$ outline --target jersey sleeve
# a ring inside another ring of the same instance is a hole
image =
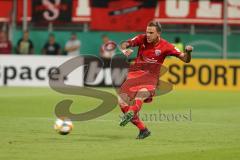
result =
[[[141,35],[138,35],[133,38],[128,40],[127,42],[129,43],[130,47],[134,47],[139,46],[144,43],[145,35],[143,34],[139,34]]]
[[[168,42],[166,51],[167,53],[166,52],[167,56],[172,56],[179,57],[182,53],[179,49],[172,44],[170,42],[169,44]]]

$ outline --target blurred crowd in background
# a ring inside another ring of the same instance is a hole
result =
[[[65,46],[60,46],[60,45],[57,41],[54,34],[49,34],[48,40],[47,40],[42,48],[42,55],[67,55],[76,56],[80,55],[80,52],[81,42],[78,38],[76,34],[74,32],[70,35],[70,39],[66,42]],[[16,46],[13,46],[11,40],[10,42],[7,36],[7,35],[3,30],[1,33],[0,31],[0,54],[10,54],[14,52],[15,53],[21,55],[25,55],[34,54],[34,44],[31,39],[29,35],[29,31],[24,31],[23,34],[22,38],[19,39]]]
[[[174,43],[175,46],[183,52],[185,43],[194,46],[194,51],[193,58],[240,58],[240,46],[236,44],[240,39],[240,13],[239,2],[230,0],[203,0],[186,1],[168,0],[130,0],[126,1],[120,0],[106,0],[102,1],[96,0],[63,0],[59,1],[53,0],[36,1],[32,0],[7,0],[5,1],[0,1],[0,54],[37,55],[67,55],[74,56],[88,54],[105,58],[111,58],[118,51],[113,49],[106,49],[106,44],[111,43],[119,44],[122,41],[133,37],[140,33],[144,33],[147,23],[151,20],[158,20],[162,24],[163,30],[162,37],[170,42]]]
[[[65,46],[61,46],[53,33],[50,33],[47,40],[43,46],[42,47],[41,54],[44,55],[62,55],[77,56],[81,55],[80,52],[81,46],[81,42],[76,33],[72,32],[68,41],[66,41]],[[7,33],[1,30],[0,35],[0,54],[10,54],[14,53],[20,55],[30,55],[35,53],[34,48],[34,44],[29,35],[29,31],[23,31],[22,36],[17,42],[17,46],[13,46],[12,42],[8,39]],[[99,56],[103,58],[110,59],[115,53],[116,48],[108,50],[107,50],[105,45],[109,43],[116,44],[116,43],[109,38],[108,35],[104,34],[101,36],[102,42],[101,46],[99,46]],[[174,44],[179,50],[183,52],[184,50],[184,45],[179,37],[176,37],[175,40]]]

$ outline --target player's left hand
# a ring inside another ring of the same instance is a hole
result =
[[[191,53],[193,50],[194,49],[193,46],[189,45],[188,44],[185,48],[185,52],[187,53]]]

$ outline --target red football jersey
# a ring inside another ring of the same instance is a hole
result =
[[[129,71],[134,70],[134,68],[137,68],[141,70],[147,70],[151,72],[152,73],[156,74],[156,76],[158,76],[160,71],[160,68],[164,61],[167,56],[174,56],[178,57],[181,53],[182,52],[173,45],[167,41],[162,38],[160,40],[156,45],[147,42],[147,39],[145,34],[141,34],[139,35],[128,41],[131,47],[139,47],[137,56],[135,60],[135,63],[131,66]],[[141,66],[140,68],[137,66]]]
[[[150,98],[155,95],[155,90],[157,87],[159,79],[161,66],[167,56],[177,56],[177,57],[181,54],[180,50],[179,50],[170,43],[165,40],[162,37],[159,42],[155,45],[147,42],[146,36],[145,34],[141,34],[128,41],[130,45],[130,47],[139,47],[137,56],[134,63],[130,65],[128,73],[127,78],[122,85],[119,92],[120,94],[124,93],[128,95],[131,99],[133,99],[138,91],[142,88],[147,88],[147,89],[151,94]]]

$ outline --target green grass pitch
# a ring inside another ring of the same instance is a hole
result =
[[[47,88],[14,88],[0,87],[0,160],[95,160],[99,159],[104,160],[158,160],[162,159],[167,160],[187,160],[191,159],[196,160],[240,160],[240,96],[239,92],[221,91],[190,91],[177,90],[156,98],[153,103],[144,105],[140,115],[148,115],[159,112],[167,114],[190,114],[191,109],[191,119],[179,121],[173,120],[168,121],[163,119],[155,121],[148,120],[146,123],[152,134],[149,138],[142,140],[135,139],[138,133],[137,129],[132,125],[128,125],[123,128],[119,126],[119,119],[120,111],[117,106],[112,112],[93,120],[82,122],[74,122],[74,128],[70,135],[64,136],[58,135],[53,129],[53,125],[55,120],[54,111],[55,104],[66,98],[70,98],[74,100],[71,110],[75,113],[83,112],[87,111],[97,105],[101,101],[95,99],[78,96],[63,95]],[[115,92],[111,89],[102,89],[113,93]]]

